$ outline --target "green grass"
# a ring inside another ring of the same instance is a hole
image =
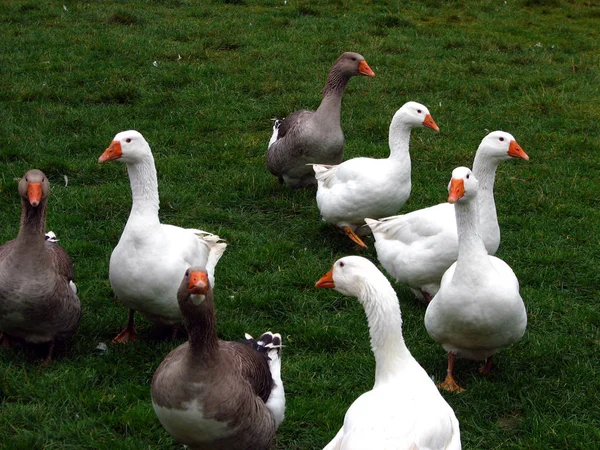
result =
[[[212,231],[230,244],[217,269],[216,301],[220,336],[229,340],[271,329],[285,335],[283,375],[287,393],[287,413],[276,440],[277,449],[318,449],[332,439],[353,399],[372,386],[374,368],[364,313],[356,300],[313,287],[337,257],[358,252],[343,235],[321,222],[312,191],[286,191],[266,170],[264,157],[273,119],[297,109],[317,107],[328,68],[342,51],[361,52],[378,76],[351,80],[344,99],[342,117],[347,156],[387,156],[387,129],[394,111],[410,99],[426,104],[441,129],[439,136],[424,129],[412,133],[413,192],[404,212],[444,201],[452,168],[471,164],[476,146],[488,131],[499,129],[511,132],[531,158],[529,163],[513,161],[500,166],[495,190],[503,241],[497,255],[509,263],[518,276],[529,315],[529,327],[523,340],[498,354],[496,372],[487,380],[477,374],[475,363],[461,360],[457,366],[458,381],[468,390],[460,395],[445,395],[460,420],[464,449],[594,449],[600,447],[600,332],[600,235],[599,190],[600,7],[593,1],[539,0],[480,1],[251,1],[64,1],[15,1],[0,3],[0,243],[17,234],[20,208],[16,182],[29,168],[41,168],[53,182],[47,221],[74,260],[84,315],[78,332],[49,368],[40,368],[40,354],[34,349],[3,349],[0,354],[0,449],[181,449],[160,426],[151,408],[149,382],[161,359],[184,339],[170,343],[150,322],[138,319],[139,342],[122,347],[109,343],[126,322],[126,309],[112,300],[107,263],[127,219],[131,201],[125,167],[116,163],[97,165],[97,159],[118,131],[136,129],[144,134],[156,156],[163,222]],[[444,351],[428,337],[423,325],[424,309],[405,286],[396,285],[403,312],[405,338],[415,357],[437,381],[445,375]],[[376,260],[373,246],[360,254]],[[95,349],[100,341],[109,344],[106,353]]]

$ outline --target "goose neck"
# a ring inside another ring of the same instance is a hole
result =
[[[27,200],[22,199],[22,208],[19,232],[17,238],[17,245],[29,253],[39,254],[45,245],[45,238],[44,236],[46,224],[47,199],[42,199],[39,205],[36,207],[31,206]]]
[[[483,243],[479,230],[478,210],[479,208],[477,199],[471,199],[469,200],[455,203],[455,213],[457,225],[459,247],[458,248],[458,261],[457,265],[460,266],[464,263],[468,263],[470,267],[474,264],[482,261],[487,258],[487,251]]]
[[[366,313],[370,333],[371,347],[375,357],[376,365],[375,384],[383,383],[393,378],[413,359],[404,341],[402,334],[402,322],[400,309],[396,294],[387,279],[381,274],[382,279],[364,286],[359,297]]]
[[[341,106],[343,94],[350,77],[348,75],[344,75],[337,67],[333,67],[329,73],[325,86],[322,93],[323,95],[321,103],[316,112],[319,116],[323,116],[339,122],[341,114]]]
[[[410,166],[410,155],[409,150],[411,131],[411,127],[405,124],[392,122],[389,129],[389,137],[390,159],[405,162]]]
[[[498,222],[494,196],[494,188],[496,171],[500,161],[486,156],[479,152],[475,156],[473,167],[473,172],[479,182],[479,190],[478,195],[480,231],[481,235],[490,254],[494,254],[497,249],[500,242],[500,231]]]
[[[159,201],[157,175],[152,154],[148,154],[143,158],[133,163],[128,163],[127,167],[132,194],[132,209],[131,214],[139,214],[151,216],[156,216],[158,221]]]
[[[201,304],[197,306],[192,303],[191,298],[179,303],[182,314],[185,327],[188,332],[188,339],[192,354],[196,357],[207,359],[213,358],[217,355],[218,345],[218,339],[216,329],[216,316],[214,306],[212,291],[206,294],[205,300]]]

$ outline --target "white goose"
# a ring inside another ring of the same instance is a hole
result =
[[[448,202],[453,202],[458,230],[459,249],[457,261],[444,273],[438,293],[429,304],[425,316],[425,326],[430,336],[448,352],[448,370],[446,380],[439,387],[453,391],[461,391],[452,374],[455,357],[487,361],[480,371],[485,374],[490,372],[492,355],[500,349],[519,340],[525,332],[527,321],[525,306],[519,292],[519,283],[512,269],[502,260],[493,256],[489,256],[479,233],[478,204],[476,198],[478,194],[478,182],[471,170],[460,166],[453,171],[449,189]]]
[[[178,326],[182,319],[177,300],[177,293],[181,280],[181,274],[194,265],[206,267],[212,284],[214,284],[214,270],[227,245],[218,236],[196,229],[186,229],[170,225],[161,224],[158,216],[159,202],[157,175],[150,146],[138,131],[128,130],[117,134],[109,147],[99,158],[99,162],[118,160],[126,162],[132,193],[132,209],[122,235],[110,258],[109,277],[112,288],[116,295],[130,310],[127,327],[112,341],[125,343],[136,338],[134,323],[134,312],[138,311],[155,322]]]
[[[411,190],[411,163],[409,151],[409,144],[412,127],[427,127],[439,132],[439,129],[425,105],[414,102],[407,102],[394,115],[389,128],[389,141],[390,153],[389,157],[379,159],[363,157],[351,159],[334,166],[314,164],[313,167],[318,184],[316,199],[323,220],[338,226],[356,243],[362,247],[367,247],[354,231],[363,224],[366,217],[375,218],[384,217],[397,212],[409,198]]]
[[[380,264],[399,282],[408,285],[419,298],[424,298],[429,302],[438,291],[441,278],[444,273],[458,257],[458,240],[454,215],[454,206],[448,203],[444,203],[408,213],[377,220],[365,219],[376,240],[375,246]],[[480,230],[486,248],[489,254],[494,255],[500,243],[500,234],[493,193],[496,170],[500,162],[514,158],[530,159],[510,133],[495,131],[486,136],[481,142],[475,156],[473,171],[480,181],[478,200],[481,213],[480,218]]]
[[[443,398],[426,372],[412,356],[403,339],[401,314],[396,293],[385,276],[367,259],[357,256],[347,256],[335,262],[332,269],[317,282],[316,286],[322,288],[333,288],[344,294],[357,297],[364,309],[368,320],[372,348],[376,362],[375,382],[373,389],[361,395],[350,407],[346,413],[343,426],[324,450],[377,449],[437,449],[456,450],[461,448],[459,424],[452,409]]]

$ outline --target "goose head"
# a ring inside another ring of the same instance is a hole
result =
[[[351,52],[345,52],[335,62],[333,67],[342,74],[348,76],[357,76],[359,75],[371,77],[375,77],[375,74],[368,64],[363,56],[357,53]]]
[[[412,127],[427,127],[439,133],[439,128],[433,119],[427,107],[419,103],[413,101],[409,101],[403,105],[400,109],[397,110],[393,117],[390,128],[395,128],[401,125]]]
[[[205,301],[206,297],[211,289],[206,269],[198,267],[189,267],[186,271],[179,288],[177,296],[180,306],[189,302],[197,306],[201,304]]]
[[[529,160],[528,155],[523,150],[511,134],[503,131],[494,131],[485,136],[478,147],[477,153],[499,161],[506,160],[513,158],[520,158],[525,160]]]
[[[36,169],[32,169],[25,174],[19,183],[18,190],[21,197],[33,207],[38,207],[42,201],[46,199],[50,192],[50,185],[48,179],[42,171]]]
[[[345,295],[361,298],[359,294],[365,290],[363,289],[381,274],[375,265],[366,258],[358,256],[348,256],[338,259],[326,274],[318,280],[315,286],[318,288],[332,288]]]
[[[477,195],[478,187],[479,183],[470,168],[465,167],[458,167],[453,170],[451,180],[448,187],[449,194],[448,198],[448,202],[452,204],[461,201],[469,201]]]
[[[113,139],[110,145],[99,158],[98,161],[100,163],[113,160],[120,160],[126,163],[132,163],[142,159],[151,153],[149,145],[142,135],[142,134],[134,130],[129,130],[118,133]]]

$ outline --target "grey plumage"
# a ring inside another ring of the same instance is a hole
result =
[[[306,164],[338,164],[343,160],[344,137],[340,124],[342,96],[350,77],[359,75],[374,76],[374,74],[362,56],[356,53],[346,52],[339,57],[330,70],[323,92],[323,96],[320,106],[316,111],[300,110],[288,115],[275,129],[270,141],[267,153],[267,167],[272,174],[278,177],[280,183],[286,183],[289,187],[298,188],[316,184],[313,169]]]
[[[70,286],[74,276],[72,261],[66,251],[56,243],[45,239],[46,209],[50,186],[43,172],[31,169],[20,181],[19,190],[22,206],[21,223],[18,237],[0,246],[0,330],[8,336],[16,337],[32,343],[51,343],[46,363],[50,361],[54,341],[68,338],[76,331],[81,315],[81,307],[79,299]],[[30,192],[38,191],[38,198],[31,200]]]
[[[278,424],[267,404],[275,386],[267,354],[278,342],[277,355],[281,346],[280,336],[266,333],[258,340],[265,338],[261,345],[250,338],[242,342],[220,341],[217,336],[212,287],[209,286],[200,304],[195,304],[189,289],[190,274],[203,269],[190,268],[183,279],[178,295],[178,299],[190,340],[171,352],[158,367],[152,381],[152,397],[153,405],[161,423],[173,437],[193,450],[261,450],[270,448]],[[206,426],[223,431],[208,438],[198,431]],[[192,426],[181,426],[181,415],[188,417],[187,422],[198,421]],[[264,342],[268,337],[273,341]]]

